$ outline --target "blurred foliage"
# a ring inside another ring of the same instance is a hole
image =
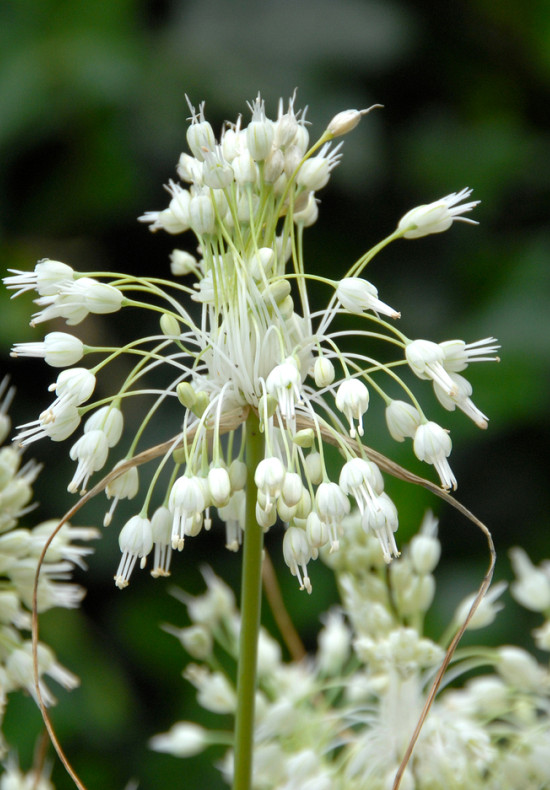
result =
[[[298,85],[298,106],[308,103],[314,131],[318,133],[337,110],[380,102],[386,108],[368,116],[346,141],[344,158],[322,200],[320,223],[309,231],[306,250],[312,269],[343,272],[357,256],[391,230],[405,210],[469,185],[483,202],[476,212],[480,227],[455,226],[448,234],[394,245],[373,262],[370,276],[387,302],[403,310],[403,330],[437,340],[457,336],[469,341],[494,334],[502,341],[502,364],[471,369],[477,403],[492,419],[484,435],[459,416],[433,411],[454,433],[453,463],[461,500],[491,526],[500,556],[497,577],[508,575],[506,547],[521,542],[535,561],[550,555],[548,478],[550,325],[548,318],[550,235],[550,131],[547,124],[550,77],[550,9],[546,1],[461,0],[442,6],[437,0],[289,0],[231,3],[225,0],[5,0],[0,6],[0,241],[2,268],[29,269],[42,257],[59,258],[81,270],[168,271],[167,257],[174,239],[150,235],[134,218],[145,210],[164,207],[166,198],[161,185],[174,175],[174,165],[185,146],[186,92],[196,105],[203,98],[215,127],[242,111],[260,88],[270,111]],[[178,719],[197,714],[192,691],[178,676],[185,659],[174,640],[158,628],[161,621],[183,624],[181,606],[164,591],[170,586],[139,575],[122,595],[109,581],[119,559],[115,525],[106,534],[83,581],[90,590],[82,612],[43,617],[42,630],[65,662],[83,677],[82,689],[63,697],[53,719],[75,767],[89,787],[121,787],[134,775],[144,790],[166,784],[197,786],[223,786],[208,758],[196,758],[184,767],[173,758],[147,752],[146,739]],[[12,301],[0,293],[0,353],[20,392],[13,411],[17,422],[33,419],[47,400],[45,388],[53,377],[43,364],[9,359],[10,344],[41,336],[29,327],[29,298]],[[436,623],[443,624],[459,598],[478,584],[486,563],[484,540],[448,510],[441,512],[446,564],[442,566]],[[267,543],[284,581],[283,594],[309,646],[315,638],[318,614],[334,598],[331,576],[318,563],[312,570],[314,596],[301,596],[280,561],[280,535],[273,534]],[[238,559],[223,553],[216,534],[200,537],[175,558],[173,582],[192,591],[201,589],[200,564],[206,560],[238,587]],[[36,485],[42,517],[57,515],[69,504],[67,446],[33,446],[33,455],[49,463]],[[9,706],[5,729],[28,766],[40,721],[29,699],[18,699]],[[414,530],[426,505],[441,510],[426,494],[396,482],[387,485],[399,500],[402,540]],[[419,472],[409,447],[391,445],[373,416],[367,441]],[[85,336],[128,336],[124,314],[85,322]],[[509,604],[510,619],[498,627],[501,641],[526,640],[528,625]],[[104,503],[92,503],[74,523],[100,523]],[[58,766],[53,773],[59,789],[72,786]]]

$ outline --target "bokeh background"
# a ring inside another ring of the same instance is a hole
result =
[[[196,106],[204,98],[209,119],[217,131],[225,118],[233,119],[261,89],[269,113],[275,114],[278,99],[298,90],[298,106],[308,105],[312,134],[318,134],[339,110],[381,103],[385,108],[368,116],[345,142],[344,159],[322,197],[319,223],[308,232],[306,252],[311,270],[342,273],[366,249],[387,234],[406,210],[467,186],[475,189],[477,229],[459,224],[443,235],[394,245],[374,260],[369,275],[385,300],[403,311],[402,329],[413,336],[442,340],[457,337],[470,341],[495,334],[502,344],[502,364],[470,367],[476,402],[492,419],[483,433],[460,414],[446,414],[434,405],[431,414],[452,429],[459,498],[491,527],[499,555],[497,578],[509,577],[508,547],[521,543],[535,561],[550,556],[548,462],[550,191],[550,8],[545,0],[465,0],[443,4],[437,0],[284,0],[269,2],[212,0],[4,0],[0,5],[0,268],[31,269],[43,256],[65,261],[78,270],[111,270],[168,275],[168,252],[192,242],[149,233],[135,218],[144,211],[166,206],[164,188],[185,145],[186,92]],[[198,716],[193,690],[179,676],[186,659],[177,641],[159,628],[160,622],[185,623],[183,608],[168,592],[172,583],[195,592],[201,590],[200,564],[206,560],[238,588],[239,559],[222,551],[221,534],[200,535],[175,560],[173,577],[167,584],[137,573],[128,591],[115,590],[111,579],[118,560],[117,524],[104,533],[87,573],[79,578],[89,591],[81,612],[55,612],[42,618],[42,634],[64,662],[82,676],[82,688],[61,697],[52,719],[75,767],[89,788],[121,788],[133,776],[144,790],[164,785],[215,788],[223,786],[212,763],[222,751],[184,763],[147,751],[146,740],[178,719]],[[440,632],[459,599],[477,586],[487,563],[485,544],[473,527],[418,489],[389,481],[388,489],[399,500],[401,542],[414,532],[426,506],[440,514],[444,553],[432,629]],[[11,301],[0,291],[0,364],[19,389],[13,413],[16,424],[34,419],[49,400],[46,388],[56,375],[42,363],[9,358],[12,343],[41,339],[42,332],[29,328],[30,298]],[[318,562],[312,568],[314,596],[300,595],[280,559],[280,532],[269,536],[269,549],[280,572],[284,596],[308,646],[314,646],[319,614],[334,598],[334,584]],[[34,444],[32,455],[47,464],[35,487],[40,506],[27,522],[62,514],[71,502],[65,487],[72,473],[67,444]],[[23,766],[29,765],[41,722],[31,700],[20,697],[9,703],[5,733],[18,747]],[[536,622],[508,600],[506,612],[485,637],[489,641],[526,643]],[[133,336],[126,314],[90,319],[77,332],[98,342]],[[387,437],[378,411],[368,421],[368,442],[419,472],[410,447],[396,446]],[[105,502],[90,504],[74,523],[101,524]],[[57,765],[53,775],[59,789],[73,786]],[[120,507],[119,522],[133,512]]]

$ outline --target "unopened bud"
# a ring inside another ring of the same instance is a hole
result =
[[[191,384],[187,382],[181,382],[176,389],[177,395],[180,402],[185,408],[192,409],[197,399],[197,395]]]
[[[334,116],[327,127],[326,132],[332,137],[337,137],[346,134],[357,126],[362,116],[367,114],[372,110],[376,108],[382,108],[384,105],[376,104],[368,108],[360,111],[353,109],[343,111]]]
[[[175,317],[164,312],[160,319],[160,327],[163,334],[169,337],[179,337],[181,333],[179,323]]]

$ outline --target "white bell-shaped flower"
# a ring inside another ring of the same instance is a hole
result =
[[[183,550],[185,536],[192,536],[197,534],[202,526],[203,512],[207,506],[207,488],[206,481],[200,478],[185,475],[180,477],[175,481],[170,494],[168,507],[173,514],[172,541],[172,549]]]
[[[297,576],[300,586],[300,590],[306,589],[308,593],[312,593],[312,586],[307,571],[307,564],[311,558],[311,549],[304,531],[296,527],[289,527],[285,532],[283,540],[283,554],[285,562],[291,571],[292,575]]]
[[[83,493],[85,491],[89,478],[93,472],[100,470],[104,466],[108,456],[109,446],[106,434],[100,430],[92,430],[87,432],[72,446],[69,454],[72,460],[76,460],[78,463],[74,476],[68,486],[68,491],[75,493],[81,485]]]
[[[338,409],[345,415],[349,422],[350,426],[350,437],[355,439],[356,433],[363,437],[364,432],[362,419],[365,412],[367,411],[369,403],[369,393],[365,384],[356,378],[351,378],[343,381],[338,388],[335,401]],[[354,420],[358,421],[357,432],[354,423]]]
[[[431,341],[422,339],[418,339],[408,343],[405,348],[405,356],[408,363],[413,372],[421,379],[428,380],[437,381],[441,388],[451,395],[456,394],[456,386],[443,364],[445,358],[443,349],[437,344]]]
[[[354,496],[361,514],[365,511],[363,510],[384,490],[384,482],[380,470],[376,464],[366,459],[358,458],[353,458],[344,464],[340,473],[339,484],[344,493]]]
[[[362,278],[356,277],[347,277],[339,281],[336,290],[336,296],[344,308],[353,313],[362,313],[367,310],[371,310],[375,312],[387,315],[393,318],[399,318],[401,314],[391,307],[378,299],[378,291],[376,287]]]
[[[439,401],[447,410],[452,411],[457,407],[476,424],[479,428],[486,429],[488,424],[488,417],[477,408],[471,399],[472,391],[472,386],[468,380],[456,373],[449,373],[450,377],[455,385],[456,390],[456,394],[451,396],[437,382],[433,382],[434,393]]]
[[[392,400],[385,410],[385,416],[387,425],[389,432],[393,439],[399,442],[403,442],[406,437],[410,438],[414,437],[416,430],[421,423],[422,419],[420,414],[416,408],[411,404],[401,400]]]
[[[169,509],[165,505],[156,509],[151,519],[151,527],[154,550],[153,567],[150,574],[155,578],[162,577],[166,577],[170,575],[170,565],[172,553],[171,538],[173,517]]]
[[[313,371],[314,379],[316,386],[320,388],[324,388],[332,384],[335,378],[335,371],[334,366],[330,359],[327,356],[323,355],[316,358]]]
[[[338,484],[333,482],[323,482],[318,487],[315,496],[315,508],[319,516],[320,520],[326,523],[329,529],[331,544],[331,550],[337,550],[339,545],[338,538],[338,532],[344,518],[350,511],[350,504],[348,499]]]
[[[140,515],[136,515],[129,519],[123,527],[119,536],[119,545],[122,553],[122,557],[115,578],[115,583],[118,588],[122,589],[128,586],[130,576],[139,557],[141,561],[139,566],[145,567],[146,558],[153,546],[153,540],[150,520]]]
[[[84,427],[84,432],[99,429],[105,433],[110,448],[114,447],[120,439],[124,424],[123,414],[119,408],[111,405],[107,405],[96,410],[91,415],[86,421]]]
[[[431,234],[445,231],[457,220],[473,224],[478,224],[477,222],[460,215],[473,209],[481,201],[473,201],[459,204],[471,195],[472,189],[465,188],[459,192],[450,194],[443,198],[426,205],[419,206],[409,211],[402,217],[397,226],[398,230],[403,231],[404,238],[417,238]]]
[[[36,264],[34,271],[30,272],[8,269],[12,275],[3,279],[6,288],[12,290],[18,289],[12,298],[30,290],[36,290],[40,297],[49,296],[58,294],[61,286],[73,281],[74,271],[68,264],[53,260],[45,259]]]
[[[266,504],[266,508],[270,507],[273,501],[277,499],[281,492],[286,471],[284,466],[280,460],[275,457],[270,457],[262,460],[256,468],[254,480],[259,493],[261,493],[265,496]]]
[[[271,151],[274,135],[274,129],[273,122],[267,119],[265,112],[264,103],[259,94],[256,100],[249,106],[252,112],[252,118],[246,129],[246,137],[248,149],[250,154],[255,161],[265,160]]]
[[[300,390],[301,378],[297,363],[293,357],[289,357],[270,371],[266,381],[266,389],[269,394],[277,400],[281,414],[285,420],[294,420],[295,416],[295,404],[300,401],[301,395]]]
[[[496,339],[497,338],[490,337],[467,344],[461,340],[456,340],[444,341],[439,344],[442,349],[444,354],[443,365],[448,372],[462,372],[471,362],[488,361],[500,361],[496,353],[500,347]]]
[[[79,339],[70,334],[62,332],[53,332],[46,335],[43,342],[19,343],[14,345],[11,354],[14,357],[39,357],[44,358],[46,363],[53,367],[67,367],[75,364],[81,359],[84,353],[84,345]]]
[[[434,465],[439,476],[443,488],[456,490],[457,482],[447,459],[451,452],[452,444],[449,432],[434,422],[428,421],[418,427],[414,437],[413,445],[415,454],[420,460]]]
[[[55,392],[60,403],[71,403],[75,405],[80,405],[88,400],[95,389],[96,379],[94,374],[86,368],[71,368],[61,372],[58,377],[56,383],[50,385],[48,389]]]

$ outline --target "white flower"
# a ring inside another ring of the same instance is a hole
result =
[[[443,365],[447,371],[456,373],[464,370],[471,362],[488,361],[501,361],[495,355],[500,347],[496,339],[497,338],[490,337],[467,344],[461,340],[455,340],[445,341],[439,344],[443,351],[444,356],[443,361]]]
[[[367,310],[371,310],[377,313],[385,314],[393,318],[400,318],[400,313],[378,299],[378,291],[374,285],[364,279],[356,277],[347,277],[339,281],[336,290],[336,295],[344,308],[353,313],[361,313]]]
[[[266,380],[266,389],[268,393],[277,399],[281,414],[285,420],[293,420],[295,417],[295,403],[300,401],[301,397],[300,392],[301,378],[297,363],[291,356],[280,364],[273,368]]]
[[[176,757],[189,757],[198,754],[203,751],[209,742],[208,733],[204,728],[196,724],[189,722],[176,722],[167,733],[160,734],[152,737],[149,742],[150,748],[158,752],[165,752],[171,754]]]
[[[155,578],[168,576],[170,573],[170,566],[172,551],[171,543],[172,537],[172,515],[167,507],[161,506],[154,513],[151,520],[151,527],[154,550],[153,567],[150,574]]]
[[[365,509],[362,515],[361,524],[366,533],[370,530],[373,530],[381,546],[384,560],[387,563],[391,562],[392,557],[400,556],[396,545],[393,533],[398,529],[398,515],[395,505],[385,492],[383,492],[374,498]]]
[[[183,276],[188,274],[197,270],[197,262],[193,255],[185,251],[177,249],[174,249],[170,256],[170,265],[171,273],[175,276]]]
[[[283,554],[285,562],[291,571],[292,575],[297,576],[301,590],[306,589],[308,593],[312,593],[312,586],[307,571],[307,564],[311,558],[311,549],[304,531],[296,527],[289,527],[285,532],[283,540]]]
[[[225,468],[221,467],[211,467],[208,474],[208,486],[212,503],[217,507],[222,507],[228,504],[231,494],[231,483],[229,474]]]
[[[333,363],[324,354],[315,360],[313,373],[316,386],[322,388],[329,386],[335,380],[335,371]]]
[[[434,465],[438,472],[443,488],[456,490],[457,483],[447,460],[452,448],[452,443],[448,432],[435,422],[429,421],[419,426],[416,431],[413,444],[415,454],[420,460]]]
[[[4,278],[4,283],[7,289],[20,289],[11,297],[14,298],[27,291],[35,289],[39,296],[50,296],[58,293],[61,286],[73,280],[74,273],[72,268],[66,264],[48,259],[45,259],[37,263],[33,272],[24,272],[12,269],[8,269],[14,276]]]
[[[477,224],[477,222],[460,215],[469,211],[479,204],[479,200],[460,204],[463,200],[468,198],[473,193],[471,189],[465,188],[459,192],[450,194],[439,200],[427,205],[422,205],[415,208],[406,213],[399,222],[397,227],[399,231],[403,231],[403,238],[418,238],[422,236],[447,230],[455,220],[466,222],[472,224]]]
[[[491,624],[494,620],[497,614],[504,606],[501,602],[496,602],[507,587],[507,582],[498,582],[491,588],[482,600],[476,611],[467,626],[468,630],[473,630],[483,628]],[[465,620],[470,610],[476,596],[470,595],[464,599],[457,609],[454,617],[456,624],[462,624]]]
[[[445,358],[443,350],[441,346],[431,341],[419,339],[408,343],[405,348],[405,354],[407,362],[414,373],[421,379],[430,379],[439,384],[440,388],[450,396],[457,394],[457,388],[443,364]]]
[[[409,546],[410,558],[415,572],[420,575],[425,575],[433,572],[439,561],[441,553],[441,545],[437,537],[437,521],[429,511],[423,522],[420,533],[414,536],[410,542]]]
[[[340,385],[337,391],[335,402],[338,409],[344,413],[350,424],[350,437],[355,438],[357,432],[361,437],[364,433],[362,420],[363,414],[367,411],[369,403],[369,393],[367,388],[362,382],[355,378],[350,379],[345,379]],[[357,431],[355,430],[354,420],[358,421]]]
[[[350,655],[352,634],[344,619],[342,612],[336,609],[330,609],[324,621],[324,626],[318,637],[318,649],[317,658],[320,672],[332,676],[342,670]]]
[[[533,656],[523,649],[515,646],[504,646],[497,649],[498,659],[496,664],[496,668],[500,676],[514,688],[530,691],[536,691],[544,682],[546,673]]]
[[[9,377],[5,376],[0,381],[0,444],[3,443],[9,434],[11,427],[11,421],[9,416],[7,413],[13,399],[15,392],[15,387],[9,387]],[[0,482],[2,478],[2,471],[1,473],[2,463],[0,459]]]
[[[213,233],[215,226],[215,213],[211,197],[205,194],[203,195],[196,195],[191,198],[189,206],[189,223],[194,232],[199,236]]]
[[[203,512],[207,506],[206,489],[206,482],[197,477],[191,477],[183,475],[176,480],[171,491],[169,501],[169,508],[173,514],[172,541],[172,549],[183,550],[185,536],[194,536],[200,531],[203,521]]]
[[[112,405],[102,407],[94,411],[86,421],[84,427],[84,432],[95,430],[101,430],[106,436],[110,448],[114,447],[119,441],[123,431],[124,421],[121,410],[117,407]]]
[[[392,400],[385,410],[385,416],[387,425],[389,432],[393,439],[399,442],[403,442],[406,437],[410,438],[414,437],[416,431],[422,420],[421,416],[416,408],[412,404],[399,400]]]
[[[122,589],[128,586],[130,577],[139,556],[141,568],[145,567],[146,558],[153,546],[153,539],[150,519],[137,514],[125,523],[119,535],[119,544],[122,555],[118,569],[115,575],[115,583],[118,588]]]
[[[258,465],[255,472],[255,483],[260,493],[265,497],[266,505],[264,509],[268,509],[273,501],[277,499],[281,492],[284,480],[286,470],[281,461],[275,457],[262,459]]]
[[[340,473],[339,484],[344,493],[353,495],[356,500],[360,513],[363,514],[365,508],[371,505],[376,496],[382,493],[384,486],[383,478],[377,465],[369,460],[360,458],[354,458],[344,464]]]
[[[70,401],[57,401],[40,415],[39,419],[19,426],[20,433],[15,437],[15,441],[21,446],[25,446],[34,441],[47,437],[55,441],[63,441],[75,431],[80,423],[80,417],[77,407]]]
[[[323,188],[328,183],[332,169],[337,166],[342,155],[338,153],[341,146],[339,145],[330,152],[328,146],[324,146],[318,155],[307,160],[301,165],[296,178],[298,184],[308,191],[317,191]]]
[[[454,384],[455,388],[455,394],[449,395],[447,390],[441,387],[437,381],[433,382],[434,391],[438,400],[447,410],[452,411],[457,407],[476,424],[479,428],[486,429],[488,424],[488,417],[481,412],[475,405],[470,397],[473,391],[471,384],[463,377],[456,373],[449,373],[450,377]]]
[[[315,507],[321,521],[328,526],[331,543],[331,550],[337,550],[339,545],[338,536],[339,530],[343,520],[350,510],[350,506],[349,501],[339,485],[333,482],[323,482],[318,487],[315,496]]]
[[[194,664],[189,664],[183,672],[185,678],[191,682],[198,690],[197,699],[198,703],[207,710],[219,714],[234,713],[236,706],[236,693],[226,677],[220,672],[210,672],[204,668]]]
[[[46,335],[43,342],[19,343],[14,345],[11,356],[16,357],[40,357],[44,358],[47,364],[53,367],[65,367],[73,365],[82,358],[84,351],[83,343],[77,338],[67,333],[59,332],[53,332]]]
[[[248,149],[252,158],[256,161],[265,160],[271,150],[274,134],[274,130],[273,123],[266,118],[264,103],[259,94],[255,101],[249,105],[252,112],[252,119],[246,130],[246,137]]]
[[[371,110],[382,107],[376,104],[368,108],[361,110],[351,109],[339,112],[333,117],[327,127],[327,133],[334,137],[340,136],[346,134],[357,126],[362,116],[368,114]]]
[[[533,611],[545,612],[550,610],[550,565],[547,563],[540,568],[533,565],[525,551],[520,548],[512,548],[509,553],[513,569],[517,579],[511,586],[511,592],[513,596],[522,606]]]
[[[95,388],[96,380],[95,375],[85,368],[72,368],[63,371],[59,374],[56,382],[48,387],[49,391],[54,391],[58,397],[57,402],[60,404],[69,404],[80,405],[88,400],[91,396]]]
[[[82,487],[81,493],[85,492],[88,481],[92,473],[101,469],[105,465],[108,455],[109,446],[106,434],[100,430],[91,430],[83,435],[72,447],[69,454],[72,460],[76,460],[78,463],[77,469],[68,487],[69,492],[76,493],[80,486]]]
[[[123,299],[123,293],[111,285],[100,282],[92,278],[83,277],[76,280],[73,286],[69,289],[61,289],[61,294],[66,293],[72,297],[81,296],[84,304],[88,311],[94,314],[108,314],[120,310]]]
[[[139,490],[139,476],[137,467],[131,466],[123,473],[110,480],[105,489],[106,495],[108,499],[114,497],[113,503],[104,518],[103,525],[107,526],[111,523],[112,517],[120,499],[126,498],[130,499],[136,496]],[[125,461],[120,461],[115,466],[113,470],[114,471]]]
[[[204,102],[199,105],[199,113],[195,114],[195,110],[187,98],[192,115],[192,124],[188,129],[186,134],[187,142],[195,158],[200,162],[204,161],[205,155],[205,151],[214,151],[216,143],[213,130],[209,122],[204,119]]]
[[[233,183],[234,177],[233,167],[224,159],[222,151],[220,147],[216,146],[214,151],[203,150],[204,161],[203,162],[203,180],[205,185],[213,189],[225,189]]]

